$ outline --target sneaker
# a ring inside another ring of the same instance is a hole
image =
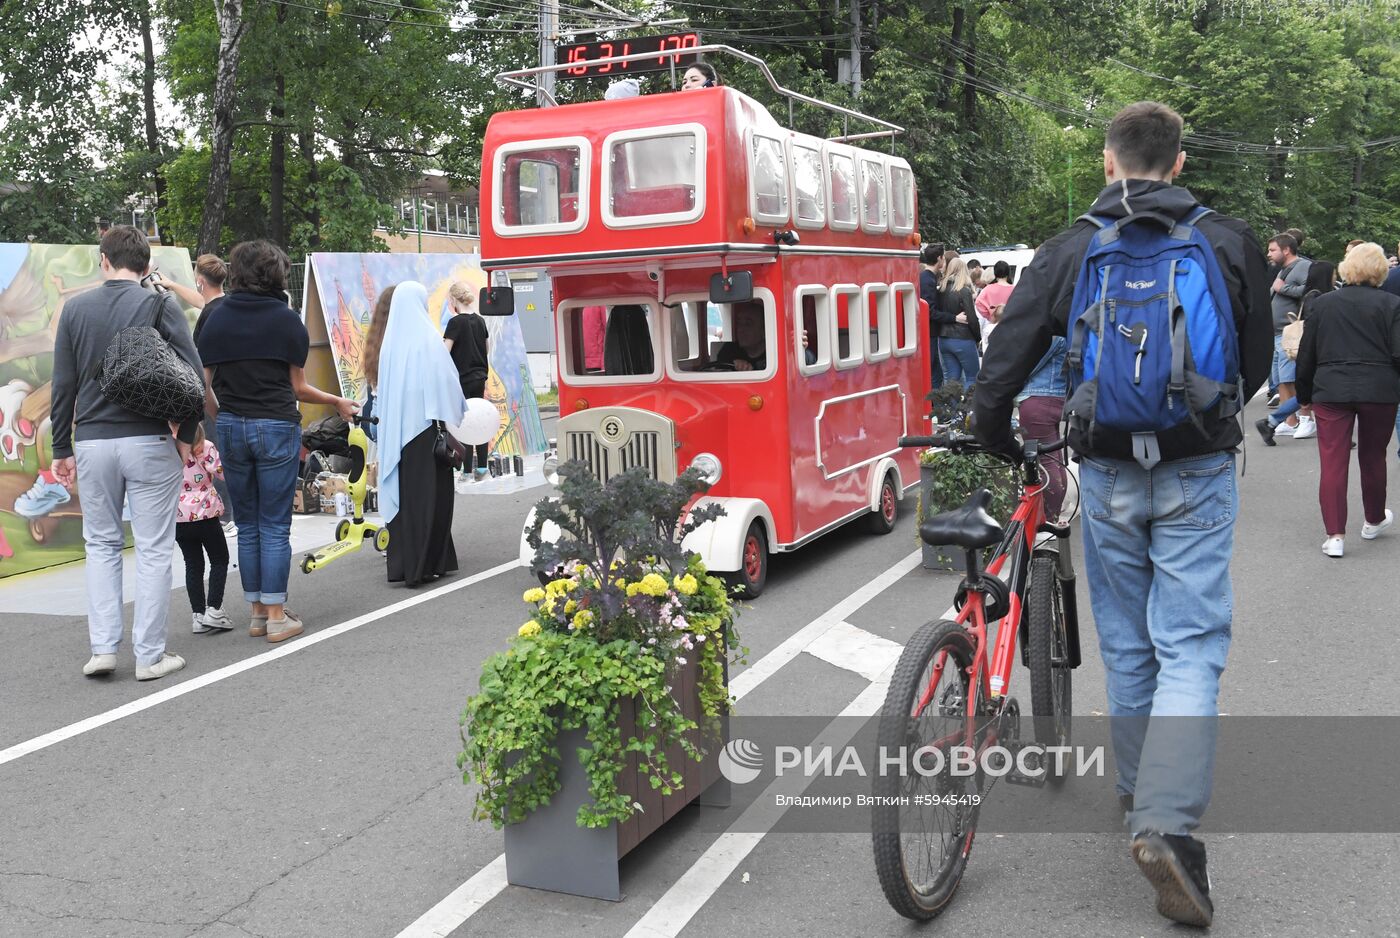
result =
[[[1276,392],[1269,397],[1266,405],[1271,408],[1277,408],[1280,403],[1280,397]]]
[[[1213,904],[1209,896],[1210,886],[1204,843],[1185,835],[1165,835],[1154,832],[1144,832],[1133,836],[1131,851],[1134,861],[1157,893],[1156,911],[1170,920],[1199,927],[1210,927],[1213,917]]]
[[[1284,422],[1274,427],[1274,434],[1277,436],[1294,436],[1297,431],[1297,427]]]
[[[233,626],[232,621],[222,609],[217,607],[208,607],[203,615],[203,622],[209,630],[224,631],[232,630]]]
[[[270,643],[276,643],[301,635],[304,630],[302,621],[292,613],[284,608],[284,618],[277,620],[267,620],[266,640]]]
[[[115,671],[116,663],[116,654],[93,654],[83,668],[83,674],[90,677],[110,674]]]
[[[31,519],[43,517],[57,508],[71,501],[71,495],[64,486],[56,482],[49,482],[41,478],[36,478],[30,489],[17,497],[14,502],[14,512],[23,517]]]
[[[238,532],[238,528],[234,522],[231,521],[223,523],[222,528],[225,538],[235,538]]]
[[[193,613],[192,618],[192,634],[205,634],[214,630],[209,626],[205,620],[205,614],[201,613]]]
[[[1377,524],[1373,525],[1369,524],[1363,524],[1361,535],[1364,539],[1374,539],[1386,530],[1393,524],[1394,516],[1390,509],[1385,509],[1383,520]]]
[[[1344,545],[1343,537],[1330,537],[1324,541],[1322,548],[1322,552],[1327,556],[1334,558],[1339,558],[1343,557]]]
[[[1275,435],[1275,429],[1267,417],[1258,419],[1255,423],[1256,428],[1262,436],[1265,446],[1276,446]]]
[[[249,633],[250,637],[264,637],[267,633],[267,626],[268,616],[253,614],[250,617]]]
[[[1317,434],[1317,429],[1315,419],[1311,417],[1299,417],[1299,423],[1294,434],[1294,439],[1303,439],[1316,438]]]
[[[156,663],[148,666],[137,666],[136,675],[138,681],[145,681],[158,679],[183,669],[187,663],[181,656],[166,652]]]
[[[489,477],[490,472],[489,468],[483,467],[474,469],[474,474],[476,481],[481,481],[488,477]]]

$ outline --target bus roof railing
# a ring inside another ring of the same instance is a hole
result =
[[[904,132],[904,127],[882,119],[788,89],[780,85],[765,62],[761,58],[724,44],[711,44],[685,49],[684,54],[721,53],[735,57],[758,68],[773,91],[788,100],[789,126],[793,123],[793,102],[804,103],[842,115],[844,119],[842,136],[827,138],[835,142],[841,142],[884,137],[890,137],[892,146],[894,136]],[[558,101],[548,90],[524,79],[578,67],[576,63],[556,63],[556,64],[501,72],[495,77],[502,83],[525,89],[543,96],[553,106],[558,106]],[[657,52],[646,52],[602,58],[588,61],[590,66],[617,64],[656,58]],[[885,129],[853,135],[849,133],[849,122],[851,118],[872,123]]]

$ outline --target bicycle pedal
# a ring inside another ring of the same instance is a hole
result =
[[[1012,770],[1003,777],[1008,784],[1037,788],[1044,787],[1049,774],[1043,752],[1037,747],[1028,751],[1019,746],[1012,750],[1013,756]],[[1021,771],[1022,764],[1034,774],[1028,774]]]

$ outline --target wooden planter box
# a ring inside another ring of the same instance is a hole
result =
[[[678,745],[666,753],[671,768],[683,774],[683,786],[664,796],[638,770],[638,755],[632,752],[618,780],[619,789],[643,807],[626,822],[602,828],[582,828],[577,824],[577,809],[589,800],[587,774],[577,758],[577,750],[587,746],[584,729],[566,731],[558,740],[560,788],[548,804],[534,811],[522,822],[504,827],[507,879],[510,884],[615,901],[622,899],[618,861],[692,802],[728,806],[730,784],[719,775],[718,756],[728,737],[728,718],[721,717],[720,738],[704,740],[700,729],[691,732],[690,742],[707,750],[703,762],[692,761]],[[703,727],[697,682],[699,672],[698,661],[692,657],[680,670],[672,691],[686,716]],[[635,700],[623,701],[620,710],[620,728],[624,738],[634,731],[637,708]]]

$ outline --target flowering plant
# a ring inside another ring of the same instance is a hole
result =
[[[690,738],[698,722],[685,716],[671,689],[680,667],[695,667],[705,736],[713,739],[730,700],[725,679],[725,656],[738,647],[733,608],[722,580],[708,574],[699,556],[679,549],[683,534],[716,511],[692,512],[684,523],[679,517],[705,484],[691,473],[668,485],[635,470],[601,484],[579,463],[562,466],[559,500],[539,506],[531,541],[537,551],[536,569],[553,578],[522,595],[531,610],[509,649],[485,662],[477,695],[471,698],[462,717],[464,748],[458,760],[465,781],[479,784],[474,815],[500,825],[519,821],[557,792],[560,753],[555,740],[562,731],[583,728],[590,747],[577,753],[588,775],[592,802],[578,808],[580,826],[600,827],[629,818],[641,806],[618,786],[618,778],[632,752],[649,784],[666,795],[682,785],[682,775],[667,759],[668,748],[698,761],[705,754]],[[618,718],[623,700],[636,701],[636,730],[623,738]],[[557,546],[544,545],[539,533],[546,518],[559,526],[565,537]]]

